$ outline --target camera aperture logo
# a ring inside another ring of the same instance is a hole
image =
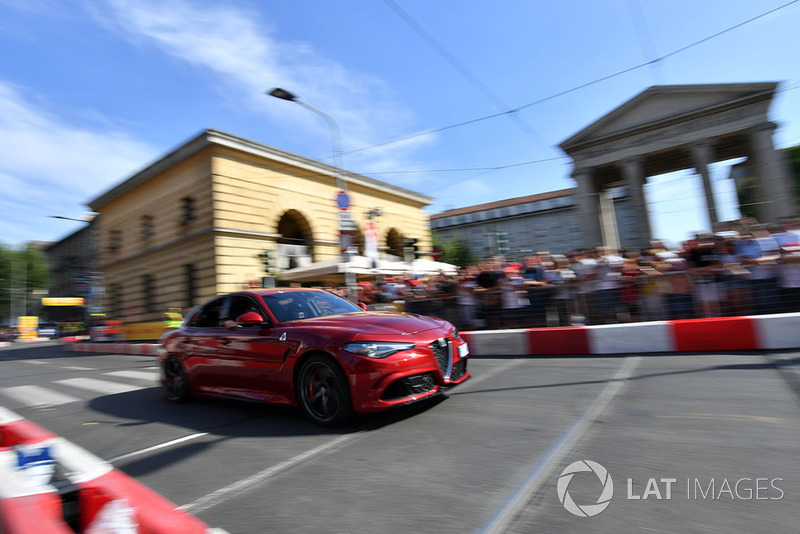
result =
[[[566,510],[575,515],[581,517],[592,517],[599,514],[606,509],[609,505],[613,496],[613,481],[609,473],[603,466],[596,462],[589,460],[581,460],[573,463],[566,467],[562,472],[558,480],[557,489],[559,499]],[[568,491],[570,483],[575,474],[581,472],[593,472],[598,478],[602,485],[602,491],[595,504],[578,505],[573,499]]]

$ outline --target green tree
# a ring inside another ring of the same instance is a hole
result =
[[[441,261],[462,267],[469,265],[476,264],[479,260],[473,253],[465,241],[461,240],[452,240],[444,242],[436,233],[433,233],[432,239],[434,247],[438,247],[442,252],[442,256]]]
[[[35,290],[42,290],[47,289],[50,277],[50,271],[45,253],[40,249],[29,246],[20,249],[16,249],[0,244],[0,321],[5,322],[16,320],[12,315],[21,315],[27,313],[27,308],[31,308],[28,296]]]

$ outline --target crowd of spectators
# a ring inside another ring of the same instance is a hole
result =
[[[507,261],[504,257],[492,257],[460,269],[458,275],[403,276],[359,282],[358,299],[377,308],[390,304],[410,312],[443,317],[463,329],[486,329],[608,324],[626,322],[732,316],[800,311],[800,232],[756,227],[745,230],[698,235],[675,250],[669,250],[657,241],[643,251],[595,249],[573,251],[567,254],[541,253],[523,258],[520,262]]]

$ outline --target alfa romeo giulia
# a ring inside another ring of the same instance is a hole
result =
[[[180,403],[194,396],[222,396],[296,406],[312,421],[323,426],[340,425],[356,413],[365,414],[419,401],[435,395],[444,388],[463,382],[471,375],[467,369],[469,348],[452,324],[440,319],[406,313],[368,311],[328,291],[320,289],[274,288],[235,292],[214,298],[187,315],[181,327],[165,333],[160,339],[159,362],[162,382],[169,400]]]

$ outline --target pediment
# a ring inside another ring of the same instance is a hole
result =
[[[639,130],[648,126],[698,115],[728,106],[736,106],[749,99],[770,100],[777,86],[777,82],[761,83],[692,85],[656,86],[650,87],[563,142],[559,146],[568,153],[570,148],[592,141],[621,136],[630,131]]]

